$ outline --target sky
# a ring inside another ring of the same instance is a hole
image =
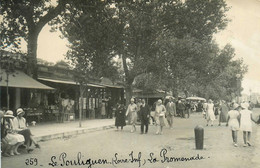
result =
[[[226,0],[227,3],[231,8],[227,14],[227,16],[231,21],[225,30],[218,33],[215,37],[218,43],[223,47],[225,44],[230,43],[235,49],[236,54],[235,58],[243,58],[244,63],[248,65],[248,72],[245,76],[243,82],[242,80],[242,85],[244,89],[243,93],[249,94],[251,89],[252,92],[256,92],[260,93],[260,32],[260,0]],[[42,30],[39,36],[38,41],[38,57],[47,61],[55,63],[60,60],[65,60],[65,55],[68,49],[66,45],[69,43],[66,40],[59,37],[61,35],[59,32],[53,33],[49,32],[50,28],[47,24]]]

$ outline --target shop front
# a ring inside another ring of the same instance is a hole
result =
[[[1,76],[2,80],[0,81],[1,93],[1,102],[0,102],[2,110],[6,110],[11,109],[9,110],[15,111],[14,112],[16,116],[16,109],[22,107],[25,111],[25,117],[28,118],[28,122],[32,121],[36,121],[39,122],[43,120],[43,113],[44,105],[42,100],[45,98],[43,96],[45,92],[49,92],[55,89],[39,82],[33,79],[20,70],[16,70],[11,74],[7,74],[4,72],[6,71],[1,69]]]

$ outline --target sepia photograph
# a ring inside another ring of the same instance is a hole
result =
[[[260,4],[260,0],[0,0],[0,111],[1,133],[1,168],[63,168],[191,168],[260,168]]]

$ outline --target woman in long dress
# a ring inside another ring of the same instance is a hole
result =
[[[219,126],[221,126],[221,123],[226,123],[227,121],[228,114],[229,108],[224,100],[223,100],[220,106],[219,122]]]
[[[209,121],[211,121],[211,125],[212,127],[215,119],[214,109],[214,105],[213,102],[210,98],[207,105],[206,117],[207,119],[207,127],[209,123]]]
[[[247,108],[246,104],[242,103],[241,106],[242,110],[240,112],[240,128],[243,132],[244,147],[249,146],[251,146],[250,140],[251,138],[252,126],[252,122],[250,121],[254,121],[255,123],[257,122],[253,119],[252,115],[252,111],[248,110],[248,106]]]
[[[226,126],[229,126],[232,132],[232,137],[234,146],[236,147],[238,146],[237,143],[237,133],[239,129],[239,117],[240,115],[238,109],[239,111],[239,109],[238,105],[235,106],[231,108],[233,109],[228,112],[227,122]]]
[[[115,117],[116,117],[115,121],[115,125],[117,128],[117,132],[118,130],[118,128],[121,127],[121,131],[122,131],[124,126],[126,126],[125,118],[125,114],[126,110],[124,105],[123,103],[119,103],[117,107],[116,106],[116,110]]]
[[[165,117],[166,109],[164,105],[163,106],[162,101],[163,100],[159,99],[156,106],[155,111],[155,121],[157,126],[157,130],[156,134],[163,134],[163,128],[165,125]]]

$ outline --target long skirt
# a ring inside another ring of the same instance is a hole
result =
[[[221,112],[219,118],[219,122],[227,122],[227,113],[225,112]]]
[[[30,129],[25,129],[23,130],[18,132],[18,134],[19,134],[23,135],[25,140],[24,144],[27,145],[28,143],[30,147],[32,145],[31,134],[32,136]]]
[[[120,113],[118,114],[117,115],[115,121],[115,126],[125,126],[126,124],[125,120],[125,116],[124,113]]]

